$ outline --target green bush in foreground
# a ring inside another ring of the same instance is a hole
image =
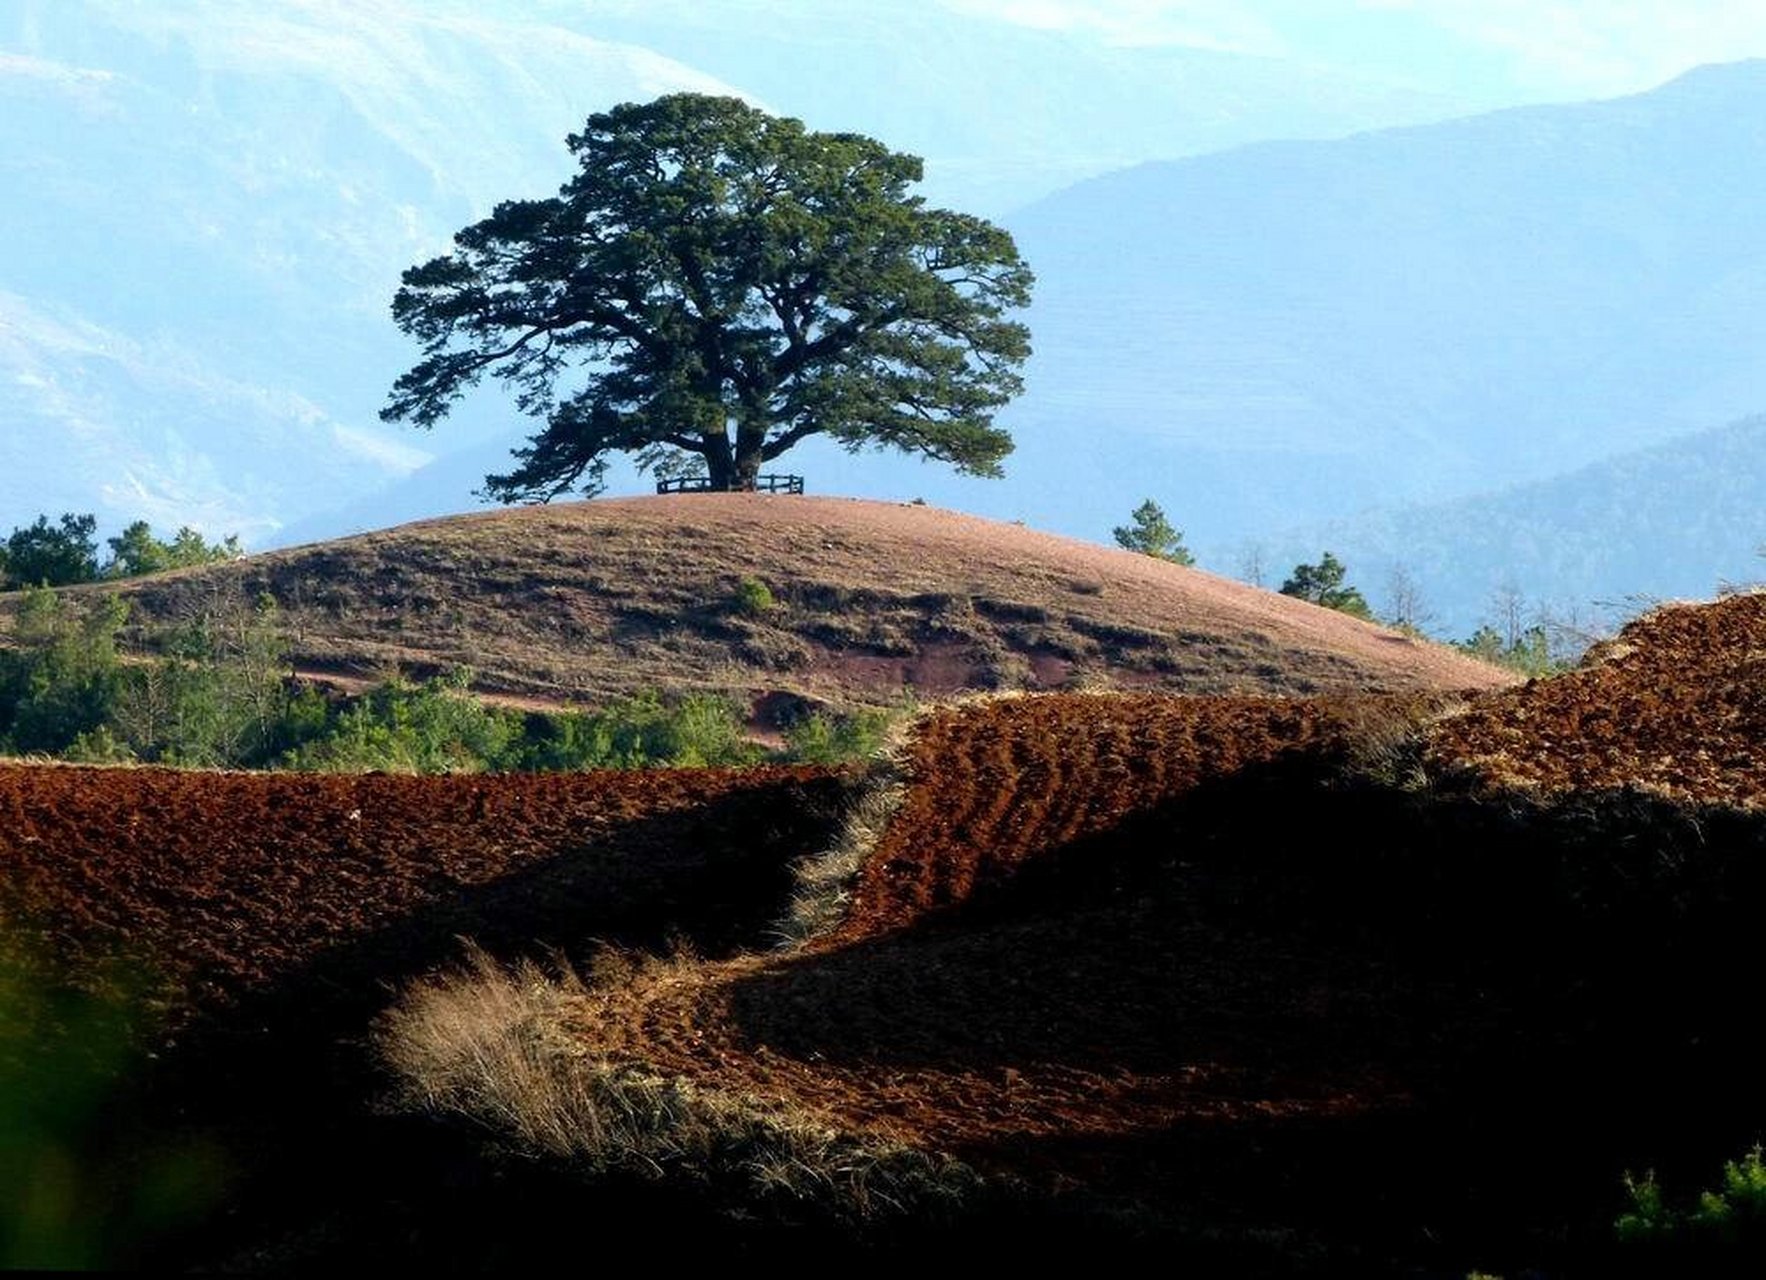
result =
[[[134,1131],[116,1124],[116,1108],[147,1063],[141,1048],[154,1024],[130,978],[135,969],[117,960],[81,975],[106,995],[70,985],[68,972],[25,949],[15,929],[0,939],[0,1269],[112,1269],[138,1265],[143,1251],[212,1210],[226,1192],[229,1175],[221,1149],[199,1137]]]
[[[1735,1260],[1743,1255],[1753,1258],[1766,1254],[1766,1160],[1758,1143],[1738,1160],[1726,1162],[1719,1185],[1701,1192],[1689,1208],[1670,1205],[1652,1172],[1639,1179],[1627,1175],[1626,1186],[1632,1205],[1614,1221],[1615,1233],[1621,1244],[1673,1254],[1722,1254]]]

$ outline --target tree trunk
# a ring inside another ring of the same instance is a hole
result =
[[[755,491],[760,468],[764,459],[763,453],[767,431],[767,421],[764,411],[745,405],[736,430],[734,458],[736,477],[735,487],[745,491]]]
[[[739,487],[736,464],[729,438],[721,432],[703,435],[704,447],[701,451],[706,463],[707,473],[711,488],[716,491],[727,491]]]
[[[734,467],[734,482],[731,487],[743,491],[754,491],[757,486],[758,476],[762,460],[759,450],[748,451],[744,450],[736,456]]]

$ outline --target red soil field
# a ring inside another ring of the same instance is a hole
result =
[[[981,884],[1002,884],[1024,865],[1209,782],[1308,748],[1340,743],[1348,725],[1369,718],[1399,721],[1431,704],[1422,698],[1299,700],[1265,697],[1183,697],[1108,694],[1029,698],[979,703],[924,721],[910,748],[911,787],[900,811],[864,868],[840,940],[901,928],[928,912],[967,901]]]
[[[1609,1241],[1623,1170],[1718,1158],[1759,1116],[1730,984],[1766,895],[1766,823],[1722,805],[1752,794],[1739,766],[1709,768],[1700,752],[1737,753],[1763,737],[1738,675],[1752,660],[1758,601],[1662,614],[1626,634],[1634,650],[1587,673],[1481,698],[1456,718],[1446,700],[1040,695],[973,702],[928,716],[909,745],[904,803],[860,873],[844,923],[795,951],[657,968],[582,996],[567,1020],[583,1051],[806,1113],[836,1128],[955,1154],[981,1170],[1186,1214],[1296,1225],[1353,1250],[1378,1237],[1387,1257],[1466,1258],[1437,1247],[1533,1250]],[[1625,791],[1557,799],[1458,784],[1465,772],[1449,752],[1493,722],[1546,728],[1569,777],[1617,786],[1629,761],[1650,762],[1706,804]],[[1626,702],[1632,734],[1573,745],[1574,710],[1545,715],[1560,684],[1573,710],[1606,693]],[[1645,712],[1663,706],[1721,719],[1713,733]],[[1434,786],[1418,782],[1419,731],[1434,751]],[[1433,1223],[1434,1245],[1403,1236],[1418,1221]]]
[[[1468,766],[1492,783],[1556,792],[1636,788],[1691,803],[1759,806],[1766,797],[1766,595],[1750,593],[1707,604],[1666,606],[1636,621],[1591,655],[1583,670],[1483,697],[1470,713],[1444,722],[1431,737],[1431,756],[1439,766]]]
[[[265,776],[11,766],[0,768],[0,908],[48,949],[87,964],[116,947],[150,958],[174,1007],[196,1020],[269,993],[348,1003],[356,1036],[396,980],[439,964],[469,935],[500,956],[609,941],[648,949],[684,935],[713,958],[651,964],[576,997],[565,1020],[582,1052],[783,1106],[842,1130],[955,1154],[987,1173],[1258,1231],[1272,1223],[1357,1248],[1383,1231],[1375,1260],[1527,1259],[1576,1230],[1607,1239],[1623,1169],[1707,1167],[1766,1123],[1746,1042],[1752,927],[1766,901],[1766,819],[1758,812],[1766,706],[1753,684],[1766,643],[1766,596],[1661,611],[1635,624],[1586,671],[1480,697],[1457,715],[1445,695],[1312,699],[1056,693],[978,700],[929,713],[906,748],[903,804],[860,872],[843,923],[795,951],[760,951],[790,894],[790,862],[827,846],[853,780],[815,769],[451,778]],[[1506,1232],[1511,1254],[1473,1253]]]
[[[1220,879],[1145,824],[1176,801],[1233,776],[1340,749],[1354,727],[1403,719],[1417,704],[1378,700],[1288,701],[1266,698],[1174,698],[1151,695],[1051,695],[981,701],[929,717],[912,742],[908,796],[862,873],[846,923],[798,954],[740,957],[595,994],[574,1021],[587,1048],[743,1093],[789,1099],[848,1127],[1011,1166],[1026,1159],[1026,1142],[1158,1132],[1177,1124],[1336,1116],[1407,1104],[1403,1063],[1422,1049],[1398,1023],[1422,997],[1407,980],[1363,956],[1247,926],[1217,913]],[[1064,1146],[1066,1172],[1081,1156]]]
[[[540,946],[597,936],[653,938],[678,930],[711,949],[753,939],[785,890],[786,864],[825,840],[844,784],[827,770],[791,768],[436,777],[291,775],[0,765],[0,903],[12,939],[93,973],[107,956],[127,957],[155,975],[159,998],[182,1017],[291,981],[317,965],[332,964],[329,981],[359,1000],[379,999],[379,982],[453,950],[462,935]]]

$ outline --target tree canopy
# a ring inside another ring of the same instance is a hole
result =
[[[1033,279],[1008,233],[980,218],[928,206],[908,188],[922,178],[921,161],[859,134],[813,132],[732,98],[676,94],[594,115],[567,141],[580,169],[555,198],[509,201],[456,235],[454,252],[408,269],[392,306],[395,322],[422,345],[424,358],[396,382],[382,418],[433,427],[487,372],[511,386],[519,409],[542,422],[511,473],[486,477],[489,494],[513,501],[599,488],[611,453],[628,452],[665,475],[702,467],[714,488],[750,488],[761,467],[810,436],[824,435],[849,448],[894,447],[980,475],[996,475],[1012,441],[991,419],[1022,387],[1018,371],[1029,352],[1027,329],[1006,316],[1028,302]]]
[[[1345,585],[1346,567],[1331,553],[1326,551],[1318,564],[1298,564],[1280,588],[1281,594],[1292,596],[1366,620],[1372,620],[1372,612],[1363,594],[1356,587]]]
[[[1132,512],[1130,525],[1116,527],[1113,531],[1114,539],[1120,547],[1184,566],[1194,565],[1194,557],[1184,543],[1182,531],[1172,526],[1161,507],[1149,497]]]
[[[244,554],[236,535],[210,544],[196,528],[182,526],[170,541],[156,537],[147,521],[137,520],[126,527],[121,534],[107,539],[111,558],[100,565],[96,532],[99,523],[94,513],[64,513],[55,525],[43,514],[33,524],[16,527],[0,546],[0,590],[26,587],[75,585],[104,578],[124,578],[233,559]]]
[[[57,524],[52,524],[46,515],[40,515],[32,525],[15,527],[6,541],[5,554],[0,566],[9,582],[20,585],[68,585],[92,580],[98,574],[97,521],[93,514],[64,513]]]
[[[211,544],[194,527],[182,526],[170,541],[156,537],[147,521],[137,520],[125,528],[121,535],[107,539],[112,558],[103,571],[105,577],[130,577],[234,559],[244,554],[237,537],[233,536]]]

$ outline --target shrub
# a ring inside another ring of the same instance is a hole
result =
[[[762,751],[746,739],[743,719],[729,701],[709,694],[690,694],[671,702],[651,690],[595,711],[573,712],[530,720],[528,740],[515,767],[534,769],[554,769],[739,766],[758,762]]]
[[[396,679],[384,682],[347,706],[327,733],[295,749],[285,759],[294,768],[330,771],[384,771],[411,773],[473,772],[507,767],[514,762],[521,732],[516,715],[484,703],[467,693],[471,673],[463,672],[415,685]]]
[[[1300,599],[1371,622],[1373,614],[1359,589],[1345,584],[1346,568],[1332,553],[1326,551],[1317,564],[1299,563],[1279,589],[1281,594]]]
[[[1149,498],[1132,512],[1130,525],[1117,527],[1112,531],[1115,542],[1122,548],[1182,566],[1193,566],[1195,559],[1183,541],[1183,532],[1172,525],[1159,505]]]
[[[760,579],[751,575],[740,578],[734,593],[734,609],[744,616],[755,617],[764,615],[777,608],[777,602],[768,585]]]
[[[1701,1192],[1692,1207],[1678,1208],[1670,1205],[1652,1172],[1639,1179],[1628,1174],[1624,1180],[1631,1205],[1614,1223],[1615,1234],[1622,1245],[1649,1247],[1655,1251],[1706,1256],[1721,1253],[1733,1261],[1740,1254],[1757,1260],[1766,1250],[1766,1157],[1758,1143],[1738,1160],[1726,1162],[1719,1185]]]
[[[843,715],[829,715],[819,711],[797,720],[785,733],[787,759],[796,763],[833,765],[866,759],[881,749],[891,723],[891,717],[881,710],[862,709]]]
[[[45,586],[27,589],[13,632],[14,648],[0,652],[0,736],[13,751],[59,753],[81,736],[97,729],[110,718],[121,680],[116,640],[127,615],[126,603],[108,596],[88,606],[78,605]]]

